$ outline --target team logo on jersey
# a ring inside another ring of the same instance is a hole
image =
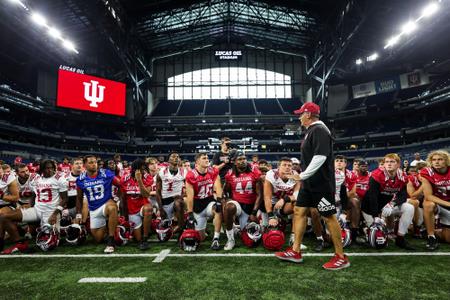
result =
[[[98,103],[99,103],[103,102],[105,86],[99,85],[98,86],[99,81],[91,80],[89,84],[88,82],[83,82],[84,88],[84,99],[90,102],[90,107],[98,107]]]

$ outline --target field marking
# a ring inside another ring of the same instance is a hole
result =
[[[136,283],[145,282],[147,279],[147,277],[85,277],[87,278],[82,278],[77,282],[80,283]]]
[[[159,257],[164,250],[159,253],[149,254],[104,254],[29,254],[7,255],[0,255],[0,259],[29,258],[102,258],[122,258],[127,257],[131,258],[136,257]],[[173,253],[169,253],[163,258],[172,257],[273,257],[274,253]],[[345,253],[350,257],[372,257],[395,256],[450,256],[450,252],[372,252],[366,253],[360,252],[362,253]],[[334,255],[334,253],[302,253],[302,256],[307,257],[329,257]]]
[[[161,251],[158,255],[152,262],[156,263],[160,263],[168,256],[171,251],[170,249],[165,249]]]

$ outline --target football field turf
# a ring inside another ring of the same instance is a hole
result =
[[[436,254],[443,255],[425,255],[411,256],[391,244],[388,249],[378,251],[364,247],[354,246],[348,249],[352,266],[347,269],[334,272],[324,270],[320,267],[330,256],[306,256],[303,264],[295,264],[279,261],[261,246],[255,249],[248,249],[239,245],[226,256],[203,256],[229,253],[222,250],[216,252],[208,249],[209,243],[204,243],[195,255],[190,255],[181,251],[175,242],[160,243],[151,243],[152,248],[141,253],[133,244],[118,248],[116,255],[130,254],[126,257],[102,255],[103,245],[95,245],[90,242],[81,248],[62,245],[49,253],[36,252],[27,256],[0,257],[2,280],[0,281],[1,299],[263,299],[449,299],[450,291],[450,245],[442,245]],[[77,283],[80,279],[93,277],[119,278],[130,277],[139,277],[146,281],[138,283]],[[165,249],[170,250],[170,254],[159,263],[152,262]],[[424,252],[424,240],[412,240],[418,251]],[[82,257],[83,254],[100,255],[97,257]],[[388,253],[390,256],[364,256]],[[248,255],[253,253],[260,256],[238,256],[238,254]],[[306,242],[310,249],[313,245],[312,240]],[[315,253],[308,249],[305,254]],[[331,253],[329,248],[324,254]],[[362,256],[350,256],[354,253]]]

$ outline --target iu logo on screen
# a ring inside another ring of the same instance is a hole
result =
[[[57,100],[57,106],[74,109],[91,111],[93,112],[111,114],[121,116],[125,116],[125,103],[126,85],[123,83],[101,78],[59,69]]]
[[[105,86],[99,85],[98,86],[98,81],[91,80],[90,83],[86,82],[83,82],[84,88],[84,98],[88,101],[90,102],[90,106],[93,107],[98,107],[98,103],[102,103],[103,102]]]

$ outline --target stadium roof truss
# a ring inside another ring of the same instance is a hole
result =
[[[234,0],[226,1],[220,0],[195,2],[183,7],[174,7],[163,11],[147,12],[139,12],[136,24],[137,33],[147,49],[158,53],[174,51],[181,48],[187,49],[214,43],[246,43],[273,49],[294,49],[305,52],[311,48],[321,28],[317,18],[304,9],[295,9],[260,1]]]

